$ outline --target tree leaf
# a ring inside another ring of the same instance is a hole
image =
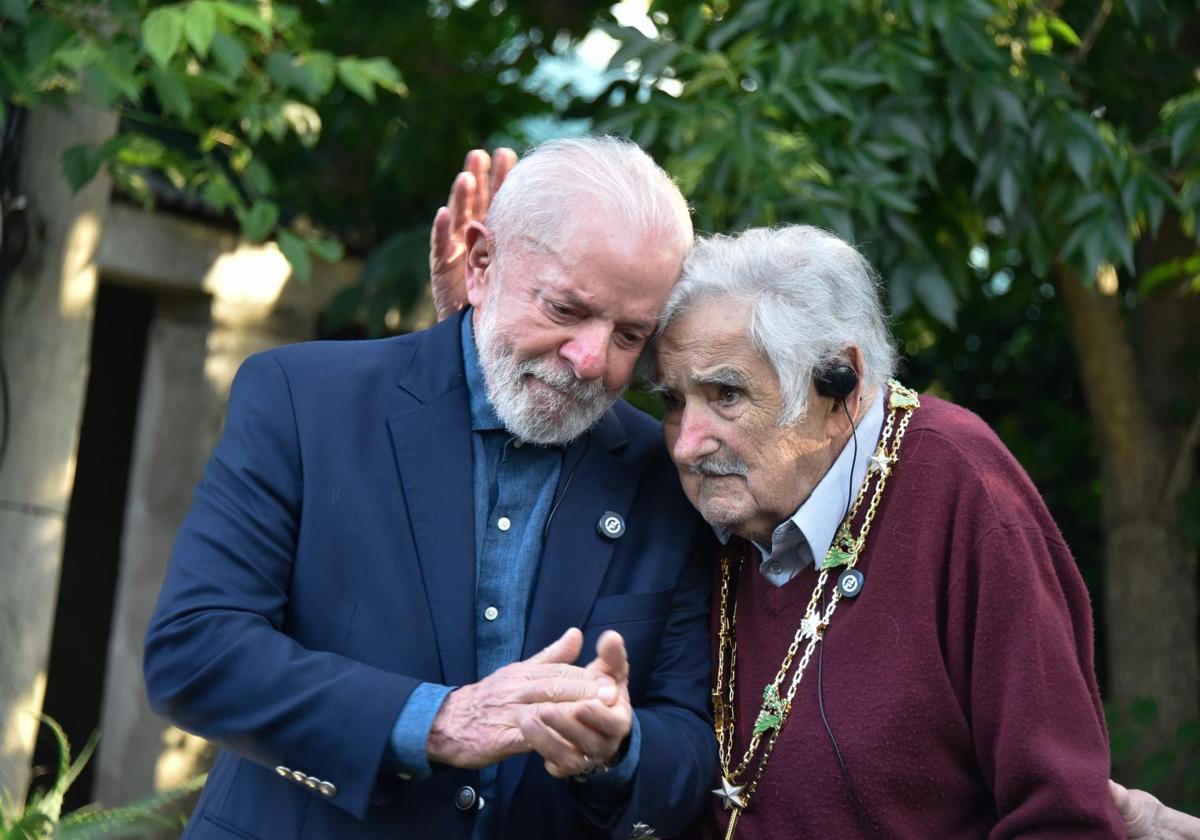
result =
[[[338,239],[334,238],[309,237],[305,240],[310,251],[319,258],[330,263],[336,263],[342,260],[344,256],[344,247]]]
[[[29,64],[28,73],[40,75],[44,67],[59,48],[69,41],[73,33],[72,29],[57,19],[38,15],[33,18],[20,39],[25,44],[25,53]]]
[[[1064,42],[1072,46],[1080,46],[1081,41],[1077,33],[1062,19],[1055,16],[1047,17],[1047,29],[1051,33],[1059,40]]]
[[[1069,163],[1077,176],[1086,186],[1089,182],[1095,155],[1094,149],[1089,139],[1076,135],[1067,140],[1066,150]]]
[[[169,68],[156,67],[151,69],[149,74],[152,85],[163,107],[168,111],[177,115],[185,120],[191,116],[192,110],[192,103],[182,75]]]
[[[151,11],[142,24],[142,40],[143,48],[160,67],[165,67],[178,49],[183,39],[184,27],[184,14],[176,7],[160,7]]]
[[[948,281],[941,273],[931,266],[917,272],[915,276],[914,290],[917,297],[934,318],[953,329],[956,324],[956,297]]]
[[[260,200],[255,202],[250,209],[239,214],[239,220],[244,234],[250,239],[256,241],[261,241],[267,238],[278,222],[279,214],[279,207],[272,202],[265,200]]]
[[[992,89],[991,94],[993,100],[996,104],[999,112],[1007,123],[1028,130],[1029,126],[1028,120],[1023,103],[1017,95],[1006,88],[998,87]]]
[[[285,230],[279,230],[277,238],[278,246],[291,265],[295,276],[302,281],[308,281],[311,276],[312,265],[307,245],[303,239]]]
[[[374,79],[361,60],[354,58],[344,58],[337,63],[337,73],[340,80],[346,87],[369,103],[375,104]]]
[[[233,0],[217,0],[212,4],[217,13],[231,23],[252,29],[265,38],[269,38],[271,34],[271,28],[256,8],[244,5]]]
[[[997,193],[1002,208],[1006,216],[1012,219],[1019,201],[1019,184],[1016,176],[1011,169],[1006,167],[1001,171],[997,186]]]
[[[1189,120],[1182,120],[1171,132],[1171,157],[1173,166],[1178,166],[1188,152],[1195,152],[1197,136],[1200,135],[1200,116]]]
[[[230,77],[237,79],[244,71],[248,57],[248,52],[238,40],[224,33],[218,31],[214,35],[211,46],[213,54],[219,68]]]
[[[68,148],[63,154],[62,160],[63,172],[73,190],[78,191],[88,184],[97,174],[104,158],[103,152],[100,148],[86,145],[78,145]]]
[[[203,58],[207,57],[216,32],[217,13],[211,2],[207,0],[194,0],[185,8],[184,19],[184,35],[196,54]]]
[[[841,116],[852,120],[853,114],[844,102],[819,83],[815,81],[809,81],[808,88],[814,101],[824,112]]]
[[[8,19],[19,25],[24,26],[28,23],[29,19],[28,9],[29,11],[30,0],[0,0],[0,16]]]

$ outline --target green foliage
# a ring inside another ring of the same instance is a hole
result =
[[[1109,729],[1113,763],[1119,765],[1135,759],[1135,778],[1118,780],[1126,784],[1154,792],[1168,786],[1172,789],[1182,791],[1183,799],[1171,804],[1189,813],[1200,811],[1200,720],[1188,721],[1179,726],[1168,746],[1149,752],[1144,748],[1151,731],[1158,719],[1158,704],[1152,697],[1137,698],[1127,709],[1120,709],[1109,704],[1104,707]]]
[[[300,275],[307,275],[313,241],[326,241],[321,236],[288,234],[278,201],[276,176],[260,157],[263,144],[292,138],[305,148],[317,144],[323,125],[317,108],[338,94],[338,84],[368,103],[376,105],[378,92],[401,97],[407,92],[399,70],[387,59],[339,55],[314,47],[313,34],[294,6],[238,0],[194,0],[165,4],[142,0],[122,0],[101,4],[80,0],[33,4],[18,0],[3,0],[0,15],[0,102],[38,109],[79,95],[118,111],[123,119],[117,137],[101,146],[72,148],[63,160],[64,173],[74,188],[81,189],[103,168],[130,194],[151,205],[154,196],[147,179],[158,175],[177,190],[197,193],[217,211],[235,216],[250,239],[289,235],[284,251]]]
[[[62,811],[64,796],[93,754],[98,741],[98,734],[93,734],[77,757],[72,760],[70,747],[65,732],[52,718],[40,716],[47,729],[53,734],[58,747],[59,761],[54,781],[48,789],[35,791],[23,808],[10,797],[0,797],[0,840],[38,840],[42,838],[56,838],[60,840],[90,840],[101,837],[108,838],[145,836],[147,830],[181,828],[186,817],[179,809],[181,802],[204,785],[204,775],[192,780],[177,788],[120,808],[106,809],[92,804],[63,816]]]
[[[1091,33],[1095,4],[1057,3],[1053,12],[1034,2],[904,0],[900,2],[750,0],[740,3],[655,2],[657,37],[610,25],[621,46],[609,68],[626,74],[602,101],[575,109],[598,117],[602,128],[622,132],[651,147],[693,200],[702,231],[801,221],[826,227],[860,244],[888,280],[893,310],[902,315],[916,302],[936,320],[953,326],[958,303],[976,287],[967,255],[977,245],[994,254],[1020,254],[1019,272],[1039,282],[1063,265],[1090,281],[1105,262],[1135,273],[1135,244],[1156,231],[1169,214],[1194,238],[1200,195],[1200,87],[1186,58],[1174,54],[1179,26],[1197,9],[1194,1],[1138,6],[1120,3],[1098,32]]]

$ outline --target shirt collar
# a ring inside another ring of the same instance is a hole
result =
[[[488,391],[483,371],[479,359],[473,328],[473,311],[469,308],[462,320],[461,339],[465,374],[469,396],[469,407],[472,431],[504,430],[505,426],[496,413],[488,397]]]
[[[885,387],[856,427],[857,453],[855,458],[855,437],[847,441],[834,463],[796,512],[774,530],[770,548],[755,543],[765,562],[790,549],[808,550],[807,556],[802,556],[796,572],[814,559],[819,569],[846,513],[847,489],[853,486],[853,493],[858,493],[866,476],[869,460],[877,447],[884,420]],[[714,526],[714,531],[721,543],[727,543],[732,534],[726,527]]]

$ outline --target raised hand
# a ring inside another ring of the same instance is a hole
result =
[[[616,631],[608,630],[597,641],[597,657],[584,669],[597,680],[610,681],[615,689],[611,693],[567,703],[540,703],[522,723],[521,730],[528,744],[542,756],[548,773],[558,779],[574,776],[615,760],[621,744],[631,731],[633,714],[628,688],[629,666],[623,638]]]
[[[430,249],[430,276],[438,319],[442,320],[463,308],[467,302],[465,279],[466,231],[471,221],[484,221],[492,199],[517,160],[515,151],[501,147],[491,157],[482,149],[471,150],[466,157],[463,168],[453,183],[447,205],[437,210],[431,232]]]
[[[530,749],[522,732],[522,724],[540,704],[552,705],[592,700],[601,705],[615,699],[618,693],[616,680],[602,674],[572,665],[582,651],[582,633],[572,627],[547,648],[526,660],[505,666],[479,682],[458,688],[449,694],[434,720],[427,743],[427,757],[432,761],[463,768],[483,767]]]

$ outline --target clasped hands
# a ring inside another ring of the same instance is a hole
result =
[[[582,652],[583,638],[581,631],[572,627],[547,648],[526,660],[505,666],[478,682],[451,691],[434,720],[426,746],[429,760],[461,768],[481,768],[522,752],[536,751],[543,759],[548,772],[557,779],[574,776],[613,762],[623,741],[631,731],[633,714],[628,691],[629,668],[624,642],[620,634],[609,629],[597,640],[597,657],[585,667],[572,665]]]

